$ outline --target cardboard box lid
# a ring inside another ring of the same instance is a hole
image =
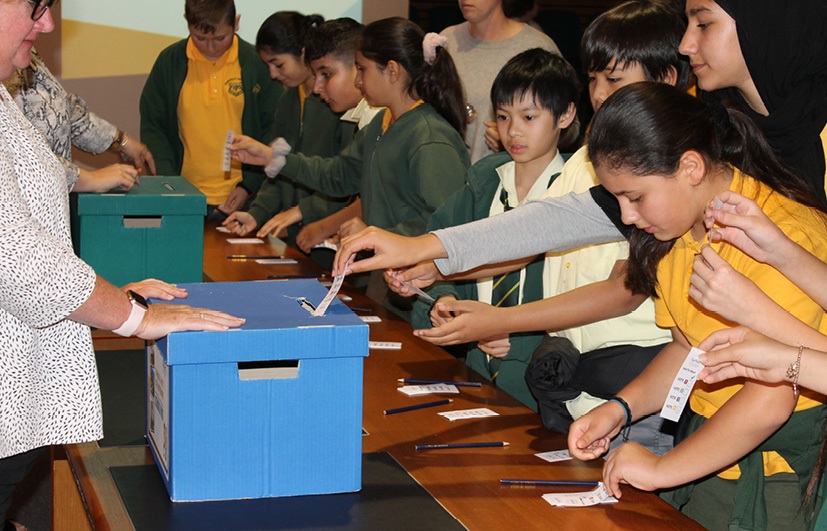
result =
[[[141,184],[135,186],[128,192],[115,191],[103,194],[78,193],[78,215],[125,215],[129,216],[172,215],[193,215],[204,216],[206,212],[206,197],[182,176],[142,176],[140,180]]]
[[[287,297],[304,297],[317,306],[328,292],[317,280],[296,280],[280,280],[178,284],[188,290],[188,298],[171,301],[151,300],[152,304],[182,304],[217,310],[248,319],[242,327],[224,332],[193,331],[172,333],[158,342],[162,352],[166,352],[166,362],[170,365],[344,357],[366,357],[368,353],[368,326],[337,298],[332,302],[324,316],[314,317],[296,301]]]

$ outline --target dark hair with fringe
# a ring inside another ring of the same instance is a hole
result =
[[[220,26],[225,23],[234,26],[234,22],[236,18],[236,11],[234,0],[185,0],[185,19],[189,25],[205,33],[212,33]]]
[[[364,57],[376,63],[383,70],[390,61],[394,61],[407,71],[411,80],[407,90],[411,97],[420,98],[434,107],[460,134],[464,136],[467,123],[467,116],[462,86],[452,58],[446,49],[437,48],[435,61],[430,66],[425,60],[423,54],[423,41],[425,34],[419,26],[407,19],[399,17],[393,17],[376,21],[366,26],[363,31],[358,49]]]
[[[825,213],[827,205],[823,196],[814,196],[803,179],[782,164],[756,125],[743,113],[733,108],[723,108],[718,100],[708,103],[664,83],[640,82],[623,87],[609,97],[595,116],[588,138],[589,156],[596,168],[621,169],[636,175],[672,175],[678,170],[683,153],[692,149],[702,155],[708,166],[729,165],[758,180],[784,196]],[[660,241],[642,230],[634,229],[630,238],[630,253],[626,283],[633,292],[654,295],[658,262],[673,248],[674,240]]]
[[[600,72],[612,65],[618,68],[636,63],[640,65],[648,81],[663,81],[674,68],[676,75],[676,87],[686,91],[690,82],[690,66],[687,60],[680,55],[678,49],[687,25],[684,15],[671,4],[663,0],[631,0],[609,10],[597,17],[585,30],[581,43],[581,62],[586,72]]]
[[[561,56],[540,48],[534,48],[518,54],[506,63],[495,78],[490,92],[493,108],[509,104],[528,95],[532,97],[536,105],[551,112],[556,122],[572,103],[576,105],[579,98],[580,84],[578,76],[574,68]]]
[[[344,17],[323,22],[309,34],[305,46],[305,59],[307,63],[327,56],[331,56],[348,65],[352,65],[354,61],[354,53],[357,48],[362,31],[363,25],[350,18]]]
[[[319,15],[306,15],[293,11],[279,11],[269,16],[262,24],[257,33],[255,46],[257,50],[275,54],[283,54],[288,53],[298,58],[301,56],[310,32],[325,20]]]

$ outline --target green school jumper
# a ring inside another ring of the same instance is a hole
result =
[[[356,124],[340,121],[340,114],[335,113],[315,94],[309,94],[305,100],[303,117],[302,114],[298,88],[291,88],[286,90],[279,100],[274,119],[273,137],[283,137],[292,148],[293,152],[324,157],[335,156],[352,141]],[[324,218],[344,208],[350,201],[349,197],[331,197],[323,194],[279,176],[273,179],[266,179],[248,211],[260,227],[275,215],[298,204],[303,216],[302,222],[288,227],[288,243],[294,244],[296,236],[303,226]]]
[[[465,186],[434,213],[428,225],[428,231],[459,225],[488,217],[493,199],[501,181],[495,169],[513,160],[505,151],[482,158],[467,173]],[[475,345],[468,350],[466,357],[467,365],[530,408],[537,412],[538,406],[525,381],[525,371],[534,350],[544,336],[544,332],[517,333],[510,336],[511,349],[505,358],[488,360],[488,356]],[[476,281],[438,282],[426,290],[435,300],[444,295],[453,295],[458,300],[478,300]],[[543,260],[539,259],[526,266],[525,282],[523,286],[523,303],[543,299]],[[412,322],[414,329],[432,328],[429,314],[433,304],[419,298],[414,304]]]
[[[147,79],[140,98],[141,138],[153,154],[158,175],[180,175],[184,151],[179,135],[177,108],[180,93],[188,71],[188,60],[186,54],[187,38],[168,46],[159,54]],[[238,51],[244,95],[244,107],[242,117],[242,133],[262,142],[269,143],[275,108],[283,89],[281,84],[271,79],[267,68],[252,45],[239,38]],[[259,166],[242,165],[243,185],[249,193],[256,193],[265,177],[263,169]],[[218,131],[223,139],[227,131]]]
[[[382,134],[382,119],[385,111],[379,113],[370,124],[357,133],[352,143],[334,158],[310,157],[303,154],[289,154],[281,174],[310,188],[335,197],[344,197],[360,193],[365,223],[408,236],[424,234],[429,217],[452,193],[461,188],[464,175],[470,164],[468,150],[458,132],[428,104],[422,104],[402,115]]]

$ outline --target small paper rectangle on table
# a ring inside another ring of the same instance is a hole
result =
[[[475,409],[457,410],[445,412],[441,412],[438,414],[451,421],[468,419],[483,418],[494,416],[498,416],[499,414],[487,408],[473,408]]]
[[[617,499],[609,495],[602,483],[593,491],[570,493],[549,493],[542,495],[543,499],[553,506],[564,507],[583,507],[609,503],[618,503]]]
[[[454,385],[438,384],[432,384],[428,385],[410,385],[397,388],[398,391],[410,396],[417,396],[431,394],[458,394],[459,392],[458,388]]]
[[[573,459],[571,455],[567,449],[563,450],[550,451],[541,453],[534,454],[535,456],[549,462],[555,462],[569,460]]]
[[[257,238],[227,238],[227,242],[231,244],[262,244],[265,242],[261,239]]]

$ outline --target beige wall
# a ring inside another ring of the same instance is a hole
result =
[[[395,16],[408,17],[409,7],[409,0],[363,0],[363,22],[367,24],[376,20]]]
[[[63,84],[67,91],[77,94],[84,98],[92,111],[136,137],[139,135],[140,123],[138,108],[140,94],[146,79],[146,74],[109,77],[62,79]],[[47,63],[56,75],[60,76],[62,60],[60,50],[61,28],[60,3],[53,10],[56,26],[54,33],[39,36],[38,49],[44,57]],[[409,0],[363,0],[363,22],[369,23],[375,20],[392,16],[408,16]],[[78,163],[96,168],[118,161],[117,155],[104,154],[97,157],[75,150],[74,155]]]

